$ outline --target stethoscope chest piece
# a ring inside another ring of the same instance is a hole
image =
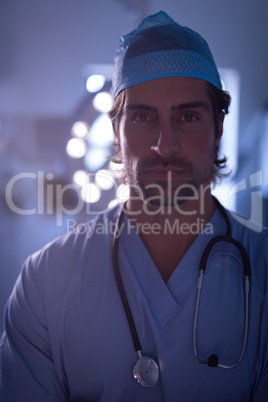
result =
[[[159,369],[157,364],[151,357],[147,356],[141,356],[138,360],[136,364],[133,369],[133,375],[136,381],[142,385],[148,387],[152,387],[156,385],[158,381],[159,377]]]

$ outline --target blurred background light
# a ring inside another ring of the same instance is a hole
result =
[[[236,200],[235,196],[232,197],[232,203],[229,198],[229,193],[234,185],[234,178],[237,172],[238,160],[238,156],[239,120],[240,89],[241,77],[237,70],[230,68],[219,68],[220,75],[222,79],[223,88],[232,95],[232,100],[229,114],[225,116],[224,123],[224,131],[221,139],[220,150],[220,156],[224,155],[228,157],[227,164],[227,169],[224,169],[223,172],[231,172],[231,175],[223,180],[219,185],[213,186],[212,192],[226,208],[232,207],[233,211],[237,209]]]
[[[117,199],[114,199],[110,201],[108,205],[108,207],[109,209],[114,207],[120,203],[121,202]]]
[[[84,164],[87,170],[91,172],[95,172],[101,168],[103,167],[107,160],[107,152],[102,148],[95,148],[91,149],[88,149],[84,157]]]
[[[81,158],[85,155],[86,151],[86,143],[82,140],[78,138],[71,138],[68,142],[66,147],[66,151],[68,155],[72,158]]]
[[[109,164],[109,169],[114,177],[118,178],[118,179],[122,177],[123,171],[124,166],[123,163],[116,163],[112,161],[110,161]]]
[[[71,130],[71,134],[75,137],[82,138],[86,138],[89,130],[89,124],[83,121],[76,121],[73,125]]]
[[[98,170],[95,176],[95,181],[96,183],[101,189],[106,190],[110,189],[115,185],[115,181],[113,177],[109,171],[105,169]]]
[[[93,103],[94,108],[98,111],[102,113],[104,113],[108,112],[111,108],[113,104],[113,98],[110,92],[100,92],[95,95],[95,96],[92,103]]]
[[[77,170],[73,175],[73,182],[80,187],[82,187],[87,183],[88,183],[89,178],[88,177],[88,173],[86,171],[82,170]]]
[[[110,148],[113,143],[113,131],[112,124],[110,120],[105,113],[101,113],[96,119],[93,123],[89,131],[87,139],[87,149],[84,158],[84,163],[87,170],[91,172],[95,172],[103,167],[107,162],[108,158],[111,153],[111,149]]]
[[[224,125],[224,133],[221,140],[220,150],[221,154],[228,156],[228,167],[232,172],[233,177],[237,171],[238,161],[238,149],[239,127],[239,120],[240,90],[240,83],[241,79],[240,75],[237,70],[230,68],[220,68],[219,70],[222,78],[222,82],[224,90],[228,91],[232,96],[232,101],[230,107],[230,113],[225,116]]]
[[[88,92],[93,93],[100,91],[103,87],[105,83],[106,80],[104,76],[99,74],[93,74],[89,76],[86,81],[86,88]]]
[[[111,121],[105,113],[102,113],[102,114],[98,116],[92,125],[89,131],[87,141],[89,146],[97,146],[101,147],[106,146],[106,147],[112,145],[112,144],[114,140],[113,133],[113,129]]]
[[[90,65],[85,68],[86,86],[87,92],[85,97],[74,114],[70,123],[70,138],[66,149],[69,156],[71,156],[70,164],[72,172],[71,180],[76,186],[80,187],[80,199],[86,203],[91,204],[90,211],[94,213],[116,204],[121,200],[127,199],[128,193],[125,187],[120,187],[119,194],[120,199],[116,194],[122,174],[123,165],[112,162],[108,158],[115,152],[113,127],[111,121],[107,115],[107,111],[111,109],[113,102],[113,97],[111,93],[112,81],[112,66],[103,65],[93,66]],[[88,212],[87,207],[81,212],[81,220],[84,220],[83,214]],[[112,199],[114,201],[108,206]]]
[[[100,199],[101,194],[99,188],[93,183],[86,183],[81,189],[81,197],[84,202],[89,203],[95,203],[99,201]]]
[[[124,202],[128,200],[129,198],[129,186],[126,184],[120,184],[117,189],[116,193],[116,197],[119,201],[120,202]]]

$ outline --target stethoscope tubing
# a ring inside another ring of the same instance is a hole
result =
[[[220,211],[226,223],[226,234],[215,237],[209,242],[201,258],[199,268],[200,273],[197,283],[197,294],[194,314],[193,333],[193,343],[194,355],[197,361],[202,364],[207,364],[212,367],[218,367],[226,369],[231,369],[237,367],[241,362],[244,356],[246,348],[248,334],[249,312],[250,273],[250,265],[247,253],[243,245],[232,237],[231,223],[226,211],[216,198],[213,197],[217,207]],[[238,361],[229,366],[219,363],[217,355],[211,355],[206,361],[199,358],[197,347],[197,327],[200,299],[204,274],[206,269],[207,260],[211,250],[216,243],[221,241],[226,241],[232,243],[240,252],[243,262],[243,269],[245,300],[244,323],[244,336],[242,349]],[[151,358],[147,356],[142,356],[141,350],[141,346],[132,313],[128,301],[121,277],[118,259],[118,251],[120,231],[124,215],[124,209],[126,204],[122,204],[119,210],[118,214],[113,238],[112,257],[115,277],[119,293],[124,309],[133,341],[134,348],[138,355],[138,361],[133,370],[134,378],[142,385],[150,387],[155,385],[158,381],[159,371],[157,363]],[[148,384],[142,379],[139,373],[139,366],[145,360],[149,364],[154,366],[157,379],[154,381],[149,380]]]
[[[133,340],[134,347],[139,356],[141,356],[141,345],[138,336],[132,313],[129,305],[123,284],[120,272],[118,260],[118,255],[119,237],[120,229],[122,222],[124,216],[123,211],[125,204],[123,204],[120,209],[117,218],[113,240],[112,257],[115,276],[117,285],[126,316],[130,330]]]
[[[116,228],[114,233],[112,257],[115,276],[116,282],[130,330],[132,337],[135,350],[138,356],[138,360],[133,368],[133,376],[136,381],[140,384],[145,387],[152,387],[156,385],[159,379],[159,368],[157,362],[152,358],[148,356],[143,356],[141,350],[141,346],[133,317],[127,298],[125,290],[123,284],[121,276],[120,271],[118,260],[118,250],[120,229],[122,224],[123,216],[123,209],[126,205],[124,203],[119,211],[116,223]]]
[[[197,284],[197,292],[195,308],[194,316],[193,339],[193,343],[194,355],[197,361],[202,364],[207,364],[212,367],[218,367],[226,369],[232,369],[238,366],[241,362],[244,356],[246,348],[247,342],[248,333],[249,313],[249,297],[250,287],[249,276],[244,277],[245,306],[244,321],[244,335],[243,344],[240,355],[236,363],[229,365],[225,365],[218,362],[218,357],[215,355],[210,356],[207,360],[201,360],[198,355],[197,346],[197,326],[199,307],[201,293],[204,273],[201,269]]]
[[[206,364],[213,367],[218,367],[226,369],[231,369],[237,367],[241,362],[245,353],[247,342],[248,333],[249,311],[250,276],[251,273],[250,264],[246,250],[242,244],[235,239],[232,238],[232,230],[230,220],[225,209],[214,196],[213,199],[222,215],[226,223],[226,234],[214,237],[208,244],[201,258],[199,268],[200,272],[197,284],[197,292],[194,316],[193,337],[193,342],[194,356],[199,363]],[[208,359],[204,360],[199,358],[197,348],[197,326],[199,307],[201,293],[203,280],[205,273],[208,258],[211,251],[215,244],[222,241],[229,242],[235,246],[239,251],[243,261],[243,270],[244,284],[245,300],[244,323],[244,333],[243,344],[239,358],[233,365],[225,365],[218,362],[218,357],[215,355],[211,355]]]

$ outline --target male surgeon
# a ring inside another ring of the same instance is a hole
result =
[[[144,19],[135,30],[122,37],[115,58],[113,85],[115,102],[109,114],[113,124],[117,151],[112,157],[124,164],[124,178],[131,192],[127,202],[93,219],[87,233],[71,232],[57,239],[27,259],[7,304],[5,316],[5,330],[1,343],[1,370],[0,399],[6,402],[17,401],[61,402],[66,401],[139,402],[215,401],[260,402],[268,401],[268,255],[267,232],[261,228],[253,230],[242,224],[211,195],[210,186],[221,174],[227,160],[218,156],[225,114],[229,112],[230,96],[222,88],[220,77],[208,45],[199,34],[178,24],[162,11]],[[97,224],[105,226],[110,221],[115,233],[93,231]]]

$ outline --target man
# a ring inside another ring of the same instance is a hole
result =
[[[221,88],[220,77],[207,44],[198,34],[174,22],[167,14],[161,12],[145,19],[138,28],[122,38],[115,60],[114,84],[115,102],[110,114],[114,127],[118,156],[124,164],[125,178],[130,188],[130,197],[126,204],[115,208],[91,222],[91,227],[86,234],[70,233],[54,241],[27,260],[7,305],[4,334],[1,345],[1,401],[102,401],[115,402],[236,401],[268,401],[268,354],[267,231],[255,232],[238,223],[210,194],[210,182],[215,180],[226,160],[218,160],[218,149],[223,129],[224,114],[228,112],[230,97]],[[93,229],[98,225],[109,226],[114,228],[114,236],[110,232],[99,234]]]

